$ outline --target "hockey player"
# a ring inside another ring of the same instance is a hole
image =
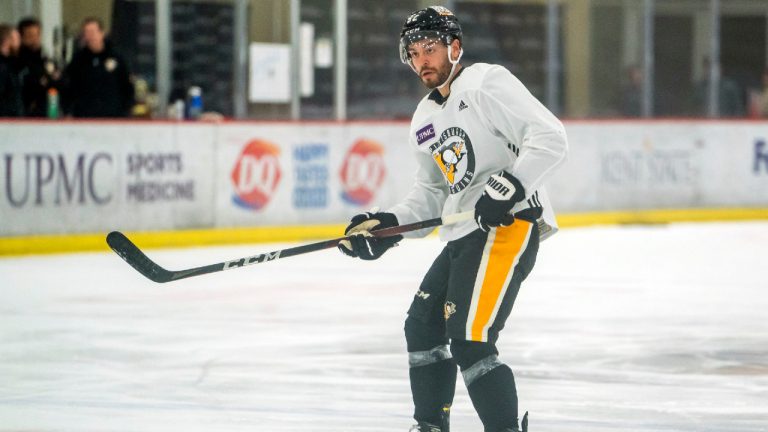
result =
[[[378,238],[370,236],[371,230],[475,209],[475,220],[443,227],[439,237],[448,243],[432,264],[411,304],[405,324],[411,387],[417,424],[411,431],[448,432],[448,414],[454,395],[457,365],[486,432],[518,432],[518,401],[513,371],[499,359],[495,344],[514,303],[521,283],[533,269],[541,235],[550,235],[558,229],[543,184],[566,157],[567,143],[563,125],[505,67],[479,63],[464,68],[460,62],[463,53],[462,32],[458,19],[445,7],[434,6],[411,13],[402,29],[400,43],[401,60],[410,66],[430,92],[419,104],[411,121],[409,141],[418,165],[414,187],[402,202],[384,212],[370,212],[354,216],[344,234],[352,236],[338,247],[345,254],[367,260],[377,259],[403,237]],[[523,430],[527,430],[527,417],[523,418]],[[412,236],[429,234],[421,231]]]

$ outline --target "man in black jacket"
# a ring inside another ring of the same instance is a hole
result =
[[[130,79],[126,62],[106,41],[102,23],[97,18],[86,18],[81,26],[83,48],[74,55],[72,60],[65,71],[66,88],[65,109],[75,117],[128,117],[134,102],[134,89]]]
[[[19,75],[17,57],[20,43],[18,33],[15,28],[7,24],[0,24],[0,117],[17,117],[23,115],[23,107],[21,95],[21,79]]]
[[[43,117],[47,115],[47,96],[49,88],[56,87],[56,83],[59,73],[54,62],[44,56],[42,52],[41,39],[41,24],[39,20],[33,17],[23,18],[18,24],[17,28],[21,38],[21,46],[19,52],[19,66],[22,77],[23,90],[22,94],[24,106],[25,116],[36,117]]]

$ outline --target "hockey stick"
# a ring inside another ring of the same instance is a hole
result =
[[[174,271],[164,269],[149,258],[132,242],[122,232],[114,231],[107,235],[106,240],[109,246],[126,262],[143,275],[154,282],[163,283],[200,275],[252,265],[335,247],[347,237],[342,237],[251,256],[190,269]],[[444,225],[449,225],[473,219],[474,211],[468,211],[439,218],[435,218],[409,224],[402,225],[370,231],[376,237],[385,237],[392,236],[407,232]]]

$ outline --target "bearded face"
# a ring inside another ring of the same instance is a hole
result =
[[[443,43],[436,39],[426,39],[421,41],[415,42],[408,47],[408,54],[412,66],[425,86],[429,89],[433,89],[444,83],[449,77],[452,65],[448,60],[447,47]]]

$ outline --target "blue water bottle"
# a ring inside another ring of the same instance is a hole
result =
[[[196,86],[191,86],[188,91],[188,118],[194,120],[198,120],[200,117],[203,111],[202,92],[200,87]]]

